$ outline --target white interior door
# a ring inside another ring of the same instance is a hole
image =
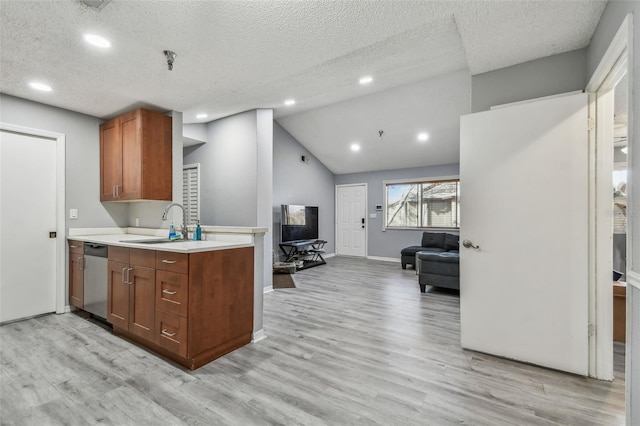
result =
[[[461,282],[461,344],[465,348],[583,375],[588,373],[588,160],[587,95],[581,93],[534,101],[461,117],[460,167],[461,193],[461,242],[468,239],[480,248],[461,248],[460,268]]]
[[[3,131],[0,131],[0,317],[0,322],[4,322],[40,314],[56,311],[56,239],[49,236],[49,232],[56,232],[56,140]]]
[[[336,211],[337,223],[336,254],[341,255],[364,257],[366,256],[366,184],[360,184],[356,185],[340,185],[336,186]]]

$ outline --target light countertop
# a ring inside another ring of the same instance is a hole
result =
[[[182,240],[170,242],[151,244],[128,242],[132,240],[153,239],[167,238],[165,237],[152,236],[139,234],[126,233],[114,234],[74,235],[67,236],[67,239],[76,241],[91,242],[115,246],[152,250],[183,253],[190,253],[229,249],[247,247],[253,247],[253,243],[241,242],[215,241],[200,241]]]

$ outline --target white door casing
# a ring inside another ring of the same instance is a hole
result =
[[[634,177],[637,166],[634,162],[634,148],[638,148],[638,142],[633,137],[635,133],[634,108],[634,52],[634,41],[633,14],[629,13],[625,17],[590,79],[585,89],[592,94],[592,106],[596,112],[596,132],[590,143],[597,148],[594,163],[593,191],[596,202],[593,208],[594,218],[591,230],[592,259],[593,267],[596,271],[605,269],[611,255],[611,246],[600,236],[610,233],[610,229],[602,229],[603,222],[605,228],[609,222],[609,210],[611,205],[607,199],[612,187],[606,188],[606,182],[611,176],[611,164],[601,158],[603,151],[607,156],[612,148],[613,121],[610,114],[610,110],[611,92],[623,76],[627,74],[627,107],[628,150],[627,154],[629,179],[627,186],[627,212],[636,212],[638,202],[633,196],[633,186],[638,180]],[[640,397],[640,365],[638,361],[640,328],[640,313],[634,309],[634,295],[640,291],[640,275],[637,266],[632,264],[635,250],[633,236],[638,235],[636,228],[637,215],[627,214],[627,299],[625,377],[626,425],[640,425]],[[595,377],[606,379],[613,379],[613,361],[611,345],[612,333],[609,324],[612,313],[612,302],[609,292],[611,288],[610,278],[603,273],[596,273],[592,285],[592,292],[595,296],[593,311],[593,321],[596,326],[594,357],[591,368]],[[605,198],[600,194],[605,191]]]
[[[336,185],[336,254],[341,255],[361,257],[366,257],[367,253],[366,241],[367,225],[366,213],[367,185],[366,184],[342,185]]]
[[[1,178],[0,225],[3,229],[0,241],[0,323],[49,312],[64,312],[65,308],[64,203],[64,191],[58,191],[60,187],[64,188],[64,135],[56,134],[0,123],[0,146]],[[50,238],[49,232],[56,232],[56,238]]]
[[[461,241],[470,240],[480,249],[461,248],[460,263],[461,344],[465,348],[583,375],[588,372],[588,177],[587,95],[580,93],[523,103],[461,117],[460,181],[465,193],[461,205]]]

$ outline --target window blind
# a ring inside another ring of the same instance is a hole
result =
[[[191,164],[183,166],[183,206],[184,206],[188,224],[194,225],[200,218],[200,190],[199,185],[200,181],[199,170],[199,164]]]

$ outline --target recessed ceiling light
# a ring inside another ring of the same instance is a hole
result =
[[[49,86],[45,84],[37,82],[30,82],[29,85],[31,88],[42,91],[48,92],[52,91],[52,88]]]
[[[95,46],[103,48],[108,48],[112,45],[111,44],[108,40],[104,38],[94,34],[84,34],[84,39],[89,43]]]
[[[361,85],[365,85],[371,83],[373,80],[374,79],[370,76],[365,76],[361,78],[360,78],[359,82]]]
[[[204,113],[199,113],[201,114],[197,114],[196,117],[198,119],[202,119],[208,117],[208,114]]]
[[[417,135],[418,140],[421,141],[427,141],[429,139],[429,135],[427,133],[423,132]]]
[[[288,99],[284,101],[284,105],[289,106],[295,105],[296,101],[293,99]]]
[[[359,151],[361,148],[359,144],[355,143],[353,143],[352,145],[351,143],[350,149],[355,152]]]
[[[629,153],[628,152],[628,147],[626,146],[622,148],[621,147],[621,152],[625,154]]]

